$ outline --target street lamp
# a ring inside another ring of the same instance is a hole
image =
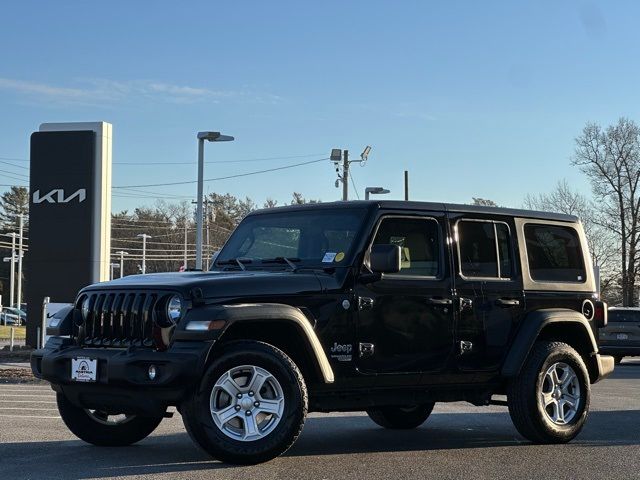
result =
[[[10,306],[13,307],[14,305],[14,295],[15,289],[14,285],[15,277],[15,265],[17,258],[15,250],[15,245],[18,234],[14,233],[7,233],[3,235],[5,236],[12,237],[11,257],[7,257],[3,258],[3,262],[10,262]],[[18,308],[20,307],[18,304]]]
[[[233,141],[234,136],[223,135],[219,132],[208,132],[198,132],[197,136],[198,140],[198,171],[197,194],[197,206],[196,219],[197,223],[196,240],[196,264],[195,268],[202,271],[202,264],[203,260],[202,256],[203,244],[203,200],[204,154],[204,140],[212,142]]]
[[[137,237],[143,239],[142,265],[141,271],[142,275],[146,273],[146,241],[148,238],[152,238],[150,235],[146,234],[138,234]]]
[[[382,187],[366,187],[365,192],[365,200],[369,200],[370,194],[387,194],[391,191]]]
[[[120,256],[120,278],[124,277],[123,276],[123,265],[124,255],[128,255],[129,253],[125,251],[118,251],[114,253],[121,255]]]
[[[113,280],[114,278],[114,268],[118,268],[120,265],[117,263],[110,263],[110,270],[111,274],[110,279]]]

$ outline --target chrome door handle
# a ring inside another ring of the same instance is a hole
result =
[[[426,298],[427,303],[431,305],[435,305],[448,306],[452,304],[452,300],[453,299],[436,296],[432,296],[434,297],[427,297],[427,300]]]
[[[508,307],[520,306],[520,300],[516,299],[508,298],[500,298],[495,301],[495,302],[498,306],[507,308]]]

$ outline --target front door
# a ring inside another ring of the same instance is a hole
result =
[[[521,318],[524,307],[524,300],[521,274],[515,259],[519,258],[516,251],[515,227],[511,219],[501,220],[464,215],[452,215],[451,221],[454,233],[455,267],[455,289],[457,300],[457,314],[456,343],[458,358],[457,364],[460,371],[493,372],[498,370],[517,324]]]
[[[392,274],[384,274],[381,280],[368,284],[358,283],[356,289],[359,306],[359,317],[357,330],[358,342],[358,368],[362,373],[388,375],[387,380],[380,381],[415,383],[419,381],[422,373],[436,373],[444,370],[453,350],[453,306],[449,256],[443,240],[446,236],[446,218],[440,213],[426,214],[418,216],[404,216],[386,215],[381,217],[372,244],[394,244],[401,247],[401,272]]]

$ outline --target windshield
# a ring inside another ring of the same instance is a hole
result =
[[[351,259],[353,244],[366,213],[366,209],[328,209],[289,211],[248,216],[236,229],[216,259],[214,268],[221,268],[229,265],[238,267],[239,262],[249,268],[260,266],[270,263],[276,264],[286,259],[298,266],[330,266],[347,265]]]

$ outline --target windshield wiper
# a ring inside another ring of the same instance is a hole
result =
[[[234,258],[227,260],[219,261],[218,260],[217,265],[238,265],[242,271],[246,271],[245,263],[252,263],[252,260],[248,258],[236,257],[238,258]]]
[[[266,259],[262,259],[262,263],[286,263],[290,267],[292,272],[297,271],[297,265],[293,262],[301,262],[300,258],[288,257],[276,257],[274,258]]]

